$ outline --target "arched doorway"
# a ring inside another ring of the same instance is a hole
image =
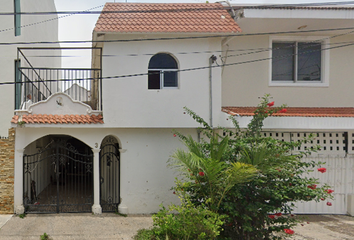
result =
[[[102,212],[117,212],[120,201],[120,159],[119,144],[116,138],[112,136],[106,136],[103,140],[101,144],[100,151],[100,183],[101,181],[100,190],[100,204],[102,208]]]
[[[23,191],[25,212],[30,213],[57,213],[80,212],[91,212],[93,203],[93,155],[89,146],[75,138],[70,136],[58,135],[48,135],[34,142],[27,146],[23,157],[24,169],[24,184]]]

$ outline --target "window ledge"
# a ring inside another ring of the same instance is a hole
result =
[[[318,82],[316,83],[309,83],[299,82],[295,83],[277,82],[271,82],[270,84],[269,82],[269,87],[329,87],[329,83]]]

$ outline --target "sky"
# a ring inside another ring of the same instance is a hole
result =
[[[91,40],[93,29],[99,15],[95,14],[84,15],[73,15],[59,19],[59,41],[72,40]],[[82,11],[90,9],[96,11],[102,10],[103,5],[108,1],[105,0],[55,0],[57,11]],[[62,67],[75,67],[90,68],[90,51],[70,52],[70,56],[74,55],[76,57],[64,57],[62,63]],[[307,3],[339,2],[340,0],[335,1],[327,0],[245,0],[241,1],[237,0],[228,0],[232,4],[284,4]],[[127,0],[127,2],[148,2],[167,3],[178,2],[203,3],[203,0],[185,0],[163,1],[153,0],[145,1]],[[76,44],[74,45],[62,45],[62,47],[90,47],[92,44]],[[63,52],[62,55],[67,56],[69,52]],[[116,2],[126,2],[120,0],[116,0]],[[214,2],[216,1],[210,0],[208,2]],[[107,2],[115,2],[111,0]]]

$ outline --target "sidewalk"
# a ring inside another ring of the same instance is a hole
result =
[[[136,215],[125,217],[120,216],[113,213],[109,214],[105,214],[100,215],[84,214],[28,214],[24,219],[14,216],[0,229],[0,240],[34,239],[39,240],[41,235],[47,233],[53,240],[75,239],[79,240],[84,239],[104,239],[131,240],[136,233],[138,229],[147,228],[152,227],[152,221],[151,216],[143,215]],[[4,218],[3,215],[0,219]]]
[[[131,215],[127,217],[123,217],[115,214],[105,214],[100,215],[84,214],[28,214],[23,220],[17,216],[5,215],[0,215],[0,226],[4,223],[0,230],[0,240],[36,239],[40,239],[40,235],[46,233],[54,240],[75,239],[79,240],[90,239],[102,239],[131,240],[139,229],[152,227],[152,221],[151,216],[143,215]],[[341,215],[303,215],[304,221],[303,226],[299,225],[293,229],[296,233],[289,239],[296,240],[354,240],[354,218],[349,216]]]

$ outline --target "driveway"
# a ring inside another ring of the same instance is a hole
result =
[[[123,217],[115,214],[104,214],[100,215],[84,214],[29,214],[24,219],[14,216],[8,220],[9,215],[0,215],[0,225],[5,222],[5,217],[8,221],[0,228],[0,240],[34,239],[38,240],[40,236],[45,232],[54,240],[75,239],[79,240],[84,239],[105,239],[130,240],[136,233],[138,229],[151,227],[152,223],[151,216],[143,215],[131,215],[127,217]],[[303,215],[304,221],[303,226],[299,225],[293,229],[295,233],[292,237],[286,239],[305,240],[354,240],[354,218],[349,216],[339,215]]]

